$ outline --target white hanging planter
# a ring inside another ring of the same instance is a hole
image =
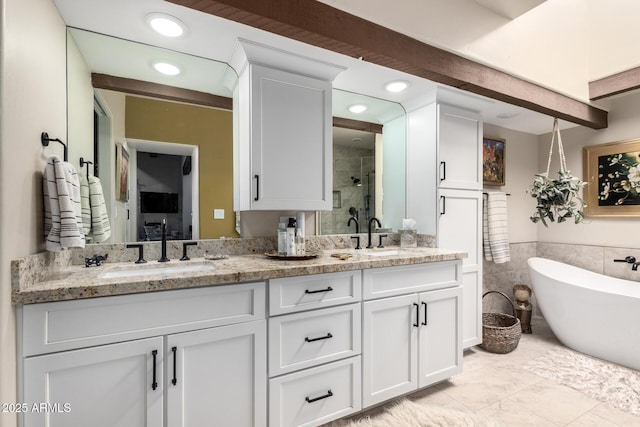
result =
[[[551,146],[549,152],[547,169],[545,173],[536,174],[532,185],[527,191],[537,202],[536,210],[530,218],[534,223],[540,222],[548,227],[547,221],[562,223],[572,218],[576,224],[582,222],[584,218],[583,210],[586,204],[578,192],[587,184],[577,177],[571,175],[567,167],[557,118],[554,118]],[[560,159],[560,168],[557,179],[549,179],[549,172],[556,133],[558,140],[558,148]]]

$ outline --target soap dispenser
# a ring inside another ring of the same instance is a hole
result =
[[[296,218],[289,218],[289,219],[286,231],[286,256],[296,256],[296,243],[295,239],[296,225]]]

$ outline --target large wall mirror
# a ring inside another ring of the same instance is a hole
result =
[[[157,227],[162,218],[167,218],[170,239],[201,239],[238,236],[236,218],[233,208],[233,128],[231,108],[231,90],[236,74],[227,64],[182,53],[69,27],[67,48],[68,84],[68,131],[69,159],[81,172],[95,175],[100,179],[111,222],[113,243],[157,239]],[[405,152],[406,128],[404,111],[400,104],[340,90],[334,90],[334,165],[334,211],[319,213],[319,232],[325,234],[351,233],[355,230],[346,228],[348,219],[353,215],[363,223],[374,215],[382,219],[384,228],[397,229],[405,213]],[[152,67],[157,62],[179,64],[180,74],[171,76],[159,74]],[[352,113],[347,108],[355,104],[365,105],[368,109],[361,113]],[[91,162],[80,169],[80,157]]]

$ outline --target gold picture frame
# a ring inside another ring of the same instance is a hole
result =
[[[493,186],[504,186],[506,173],[505,166],[506,143],[505,139],[490,137],[483,137],[483,184]]]
[[[583,180],[587,185],[583,191],[583,197],[587,205],[584,211],[586,217],[640,217],[640,212],[640,138],[583,147]]]

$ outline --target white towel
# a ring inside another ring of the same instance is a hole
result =
[[[487,197],[483,199],[483,247],[486,261],[493,261],[497,264],[504,263],[510,260],[510,250],[508,236],[507,207],[507,197],[505,193],[497,192],[490,192]]]
[[[110,237],[111,233],[110,225],[100,180],[94,176],[89,176],[89,197],[91,212],[91,235],[93,239],[92,242],[97,243],[104,242]]]
[[[82,174],[79,177],[80,186],[81,202],[81,212],[83,224],[83,232],[87,241],[89,238],[89,234],[91,230],[91,211],[89,191],[89,184],[86,178]]]
[[[76,171],[70,163],[61,161],[57,156],[51,156],[48,160],[43,174],[44,222],[45,247],[49,251],[59,251],[64,248],[78,247],[83,248],[85,244],[85,238],[82,229],[82,223],[79,179]]]

